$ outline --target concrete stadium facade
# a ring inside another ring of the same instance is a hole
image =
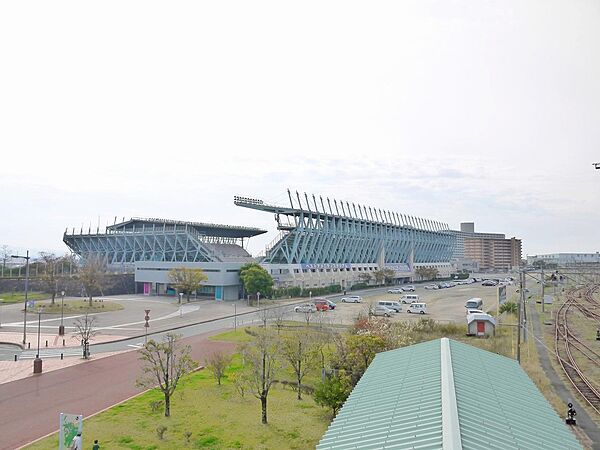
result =
[[[296,192],[294,197],[288,189],[290,206],[270,205],[261,200],[238,196],[234,197],[234,203],[239,206],[275,214],[279,234],[260,258],[260,263],[273,277],[277,287],[298,286],[306,288],[340,284],[344,290],[364,280],[362,274],[371,274],[380,269],[390,269],[394,271],[396,281],[400,283],[411,281],[415,278],[415,269],[420,266],[436,267],[441,277],[449,275],[451,270],[450,262],[456,243],[456,236],[450,232],[448,225],[440,222],[391,212],[346,202],[333,201],[304,194],[303,198]]]

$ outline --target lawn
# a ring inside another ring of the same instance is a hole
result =
[[[4,293],[0,293],[0,300],[5,304],[9,304],[21,302],[24,302],[25,296],[23,292],[13,293],[6,292]],[[37,292],[28,292],[28,300],[33,300],[48,299],[50,294],[45,293]]]
[[[233,376],[241,367],[240,357],[236,356],[223,385],[219,387],[208,371],[200,371],[189,375],[178,388],[172,400],[172,417],[164,418],[162,410],[152,412],[151,403],[163,399],[157,390],[150,391],[85,421],[84,426],[84,448],[89,448],[94,439],[99,439],[103,448],[118,449],[303,449],[314,448],[330,423],[331,418],[328,411],[316,405],[311,396],[305,394],[302,401],[296,400],[296,392],[276,384],[269,395],[269,425],[262,425],[260,419],[260,402],[248,391],[242,399],[232,382]],[[507,326],[498,327],[496,338],[483,339],[465,336],[465,326],[437,324],[433,321],[424,321],[413,336],[416,341],[430,340],[445,336],[514,358],[516,341],[513,315],[503,319]],[[523,366],[548,397],[548,382],[540,371],[532,338],[522,349]],[[252,339],[243,328],[216,335],[212,339],[242,343]],[[57,449],[57,437],[52,435],[27,449]],[[318,378],[318,373],[311,373],[304,381],[311,386]],[[294,380],[288,368],[278,378],[284,380]],[[157,432],[159,426],[167,427],[163,440],[159,439]],[[191,437],[186,441],[186,432],[191,432]],[[289,328],[282,330],[282,334],[289,332]]]
[[[112,301],[106,302],[93,301],[91,308],[88,300],[68,300],[64,302],[64,313],[72,313],[93,312],[95,313],[122,310],[124,307],[120,304]],[[36,302],[34,310],[41,308],[43,309],[43,313],[48,314],[59,314],[61,311],[61,303],[60,299],[56,299],[54,305],[51,305],[51,300]]]
[[[83,430],[84,448],[90,448],[94,439],[99,439],[102,448],[143,450],[160,449],[305,449],[313,448],[324,433],[331,419],[326,410],[316,405],[310,396],[298,402],[295,391],[278,387],[273,388],[268,402],[269,425],[261,425],[260,401],[247,392],[243,398],[238,393],[230,379],[225,379],[220,387],[209,372],[203,370],[190,375],[182,382],[173,396],[171,418],[165,418],[162,410],[152,411],[151,402],[162,400],[162,396],[158,390],[152,390],[85,421]],[[59,439],[54,435],[26,448],[31,449],[57,449]],[[167,426],[163,440],[159,439],[156,429],[160,426]],[[229,376],[240,368],[239,357],[229,371]],[[185,437],[185,432],[192,432],[188,443]]]

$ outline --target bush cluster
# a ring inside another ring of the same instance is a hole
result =
[[[331,286],[319,287],[307,288],[303,289],[300,287],[292,287],[273,289],[273,298],[302,297],[308,297],[312,291],[312,297],[314,297],[342,292],[342,288],[340,284],[330,285]]]

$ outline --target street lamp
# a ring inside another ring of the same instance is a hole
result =
[[[64,336],[64,326],[63,322],[64,314],[64,300],[65,292],[63,289],[61,292],[61,322],[59,328],[59,336]]]
[[[261,293],[259,292],[257,292],[257,306],[259,310],[260,308],[260,297]]]
[[[26,268],[25,291],[25,299],[24,314],[23,335],[23,339],[22,344],[25,345],[26,343],[26,338],[27,316],[28,290],[29,278],[29,261],[30,259],[29,252],[27,249],[26,256],[18,255],[11,255],[11,258],[22,258],[26,260]]]
[[[37,352],[35,360],[34,358],[34,362],[33,373],[35,374],[42,373],[42,360],[40,357],[40,334],[41,316],[41,312],[42,314],[41,308],[38,307],[38,322],[37,345]]]

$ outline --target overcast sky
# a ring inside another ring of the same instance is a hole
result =
[[[233,195],[243,195],[286,204],[288,188],[445,222],[457,229],[461,221],[475,221],[476,231],[497,232],[523,239],[523,253],[600,251],[600,173],[591,164],[600,161],[600,3],[596,0],[326,2],[295,2],[183,2],[1,2],[0,8],[0,243],[14,248],[66,252],[61,236],[66,228],[112,223],[115,217],[154,217],[263,227],[269,235],[251,240],[250,250],[257,254],[276,234],[273,215],[233,206]]]

